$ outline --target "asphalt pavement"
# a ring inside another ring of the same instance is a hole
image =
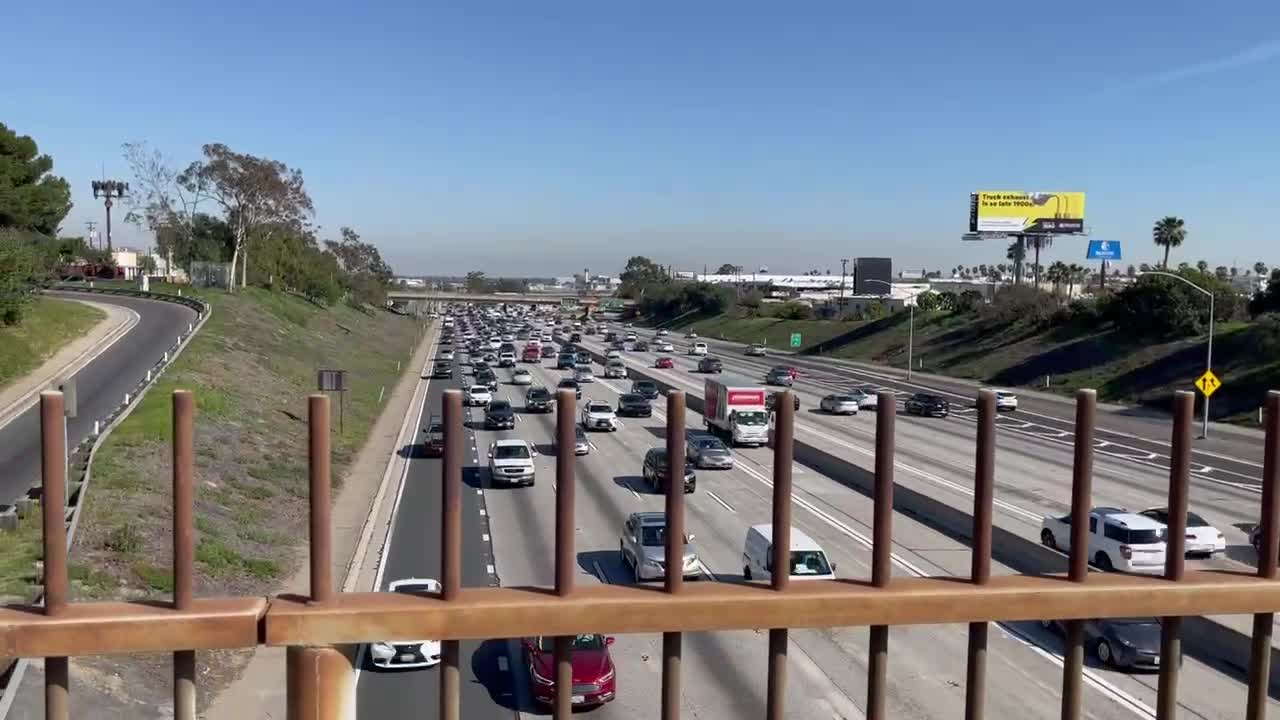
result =
[[[130,297],[95,294],[90,297],[94,302],[123,306],[138,313],[139,321],[132,329],[75,375],[78,407],[77,417],[68,420],[68,444],[73,447],[92,433],[94,420],[103,417],[123,400],[124,393],[131,390],[196,318],[195,312],[186,306],[174,303]],[[0,502],[12,502],[40,483],[40,419],[38,402],[0,430]],[[67,297],[89,297],[83,294],[66,293]]]

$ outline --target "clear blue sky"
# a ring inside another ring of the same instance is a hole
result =
[[[304,170],[325,233],[351,224],[404,273],[566,274],[578,268],[614,273],[635,252],[688,269],[728,262],[783,270],[835,269],[841,256],[891,255],[898,270],[1003,261],[1004,247],[963,243],[969,191],[977,189],[1085,190],[1093,236],[1124,240],[1127,261],[1153,260],[1150,224],[1165,213],[1185,217],[1190,241],[1174,258],[1226,264],[1280,263],[1276,225],[1280,129],[1280,3],[1270,0],[1217,3],[1147,0],[1029,4],[953,2],[470,2],[231,0],[211,6],[186,2],[11,2],[0,60],[0,121],[35,137],[76,189],[68,233],[103,214],[88,192],[91,178],[125,175],[118,147],[126,140],[147,140],[185,165],[206,141],[272,157]],[[1057,244],[1047,257],[1083,262],[1083,242]],[[123,230],[116,239],[145,246],[137,230]]]

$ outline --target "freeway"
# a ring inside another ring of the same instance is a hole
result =
[[[518,413],[515,431],[488,432],[475,423],[468,431],[469,465],[464,477],[465,584],[551,585],[554,538],[554,416]],[[622,522],[630,512],[662,509],[662,496],[649,492],[638,475],[644,451],[663,442],[665,419],[660,404],[651,419],[624,419],[618,433],[591,433],[592,451],[577,461],[577,544],[580,582],[633,582],[617,551]],[[828,426],[826,418],[802,412],[800,440],[831,458],[828,462],[797,465],[795,478],[796,526],[823,544],[844,577],[866,577],[870,566],[871,501],[866,494],[848,489],[867,460],[868,416],[841,420],[846,426]],[[741,552],[746,527],[769,519],[771,454],[767,449],[737,450],[734,470],[700,471],[698,491],[687,497],[687,521],[705,581],[742,582]],[[865,692],[867,637],[865,628],[795,630],[790,634],[788,712],[793,717],[860,717]],[[690,633],[685,640],[683,699],[689,717],[734,718],[759,714],[763,706],[765,633]],[[890,712],[896,717],[950,717],[963,701],[966,636],[962,626],[893,628],[890,644]],[[1057,637],[1033,623],[1003,625],[991,635],[988,705],[998,717],[1057,717],[1061,671]],[[439,460],[414,459],[400,504],[381,587],[397,577],[431,575],[437,568]],[[463,645],[464,717],[503,717],[534,711],[517,639],[496,639]],[[619,680],[619,698],[592,715],[604,718],[653,716],[660,688],[660,637],[643,635],[620,637],[613,649]],[[895,516],[894,572],[967,575],[970,555],[962,541],[923,518],[903,513]],[[359,689],[360,714],[404,716],[434,707],[437,678],[434,670],[393,673],[362,673]],[[1087,670],[1086,710],[1091,718],[1153,717],[1156,677],[1123,673],[1094,665]],[[1183,707],[1186,714],[1210,718],[1238,716],[1239,683],[1196,658],[1188,657],[1183,672]],[[488,444],[498,437],[522,437],[539,447],[538,483],[529,489],[494,488],[483,465]],[[938,455],[948,483],[961,487],[964,463],[972,476],[972,423],[967,441],[958,436],[933,449],[928,425],[900,421],[900,462],[927,465],[925,455]],[[701,381],[683,361],[663,379],[690,393],[689,429],[702,427],[693,396],[700,395]],[[615,403],[627,381],[600,381],[584,386],[584,396]],[[499,370],[500,395],[522,410],[524,389],[509,384],[511,370]],[[1040,462],[1035,449],[1008,453],[1002,444],[1002,461],[1028,467]],[[529,365],[538,383],[553,387],[563,374],[541,364]],[[438,413],[440,392],[448,381],[432,382],[424,414]],[[912,481],[901,488],[938,495],[963,491]],[[652,355],[637,354],[627,357],[634,370],[652,373]],[[1038,530],[1038,517],[1013,514],[1017,521]],[[996,572],[1023,571],[997,558]],[[817,401],[801,387],[807,408]],[[470,378],[456,374],[451,383],[460,386]],[[998,533],[998,546],[1011,544]]]
[[[196,317],[196,312],[185,306],[169,302],[122,296],[96,294],[89,298],[96,302],[121,306],[137,313],[140,319],[130,330],[76,374],[78,417],[68,420],[68,444],[72,447],[91,434],[94,420],[102,417],[122,402],[125,391],[130,391]],[[9,502],[23,495],[40,481],[39,408],[37,403],[0,429],[0,469],[0,502]],[[65,293],[69,297],[86,297],[82,294]]]

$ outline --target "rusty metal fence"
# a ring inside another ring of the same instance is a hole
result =
[[[866,714],[873,720],[884,718],[890,625],[969,623],[965,718],[983,718],[988,622],[1052,618],[1066,621],[1061,717],[1080,718],[1084,642],[1081,619],[1131,615],[1133,594],[1141,592],[1145,612],[1163,617],[1157,712],[1162,719],[1175,717],[1182,617],[1206,614],[1254,614],[1245,718],[1261,720],[1266,712],[1273,615],[1280,606],[1280,583],[1276,583],[1280,528],[1280,392],[1268,393],[1261,513],[1263,543],[1256,573],[1184,570],[1184,553],[1194,397],[1177,394],[1172,433],[1167,564],[1163,578],[1088,572],[1087,525],[1090,508],[1096,395],[1088,389],[1077,393],[1069,573],[1062,575],[991,576],[996,418],[994,393],[984,390],[979,397],[970,577],[891,578],[895,397],[882,391],[877,409],[872,577],[796,583],[785,573],[773,573],[770,583],[684,582],[679,573],[668,573],[663,587],[608,585],[575,587],[574,534],[574,393],[558,392],[555,587],[461,587],[461,497],[464,416],[460,391],[447,390],[443,399],[445,442],[440,488],[444,517],[439,545],[442,591],[428,594],[335,592],[331,568],[329,405],[324,395],[309,398],[310,596],[194,598],[193,395],[181,390],[173,395],[173,602],[69,602],[63,502],[62,395],[42,393],[44,552],[44,606],[11,606],[0,610],[0,642],[10,655],[45,658],[46,718],[58,720],[69,717],[68,656],[173,651],[174,713],[179,720],[196,718],[195,652],[266,645],[287,647],[288,717],[341,720],[356,717],[352,645],[393,636],[442,639],[439,718],[460,718],[460,640],[555,635],[556,686],[571,686],[570,637],[580,633],[663,633],[661,718],[679,718],[682,632],[768,628],[766,719],[781,720],[784,714],[789,628],[870,626]],[[794,409],[789,391],[776,406],[773,473],[773,567],[789,566]],[[673,391],[667,397],[667,454],[670,478],[682,477],[685,452],[685,397]],[[683,484],[666,483],[666,567],[680,567],[684,524]],[[553,709],[555,718],[570,717],[571,693],[558,692]]]

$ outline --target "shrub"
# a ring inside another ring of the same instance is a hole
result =
[[[812,311],[810,307],[802,303],[789,301],[779,306],[775,313],[776,317],[787,320],[805,320],[810,318]]]

